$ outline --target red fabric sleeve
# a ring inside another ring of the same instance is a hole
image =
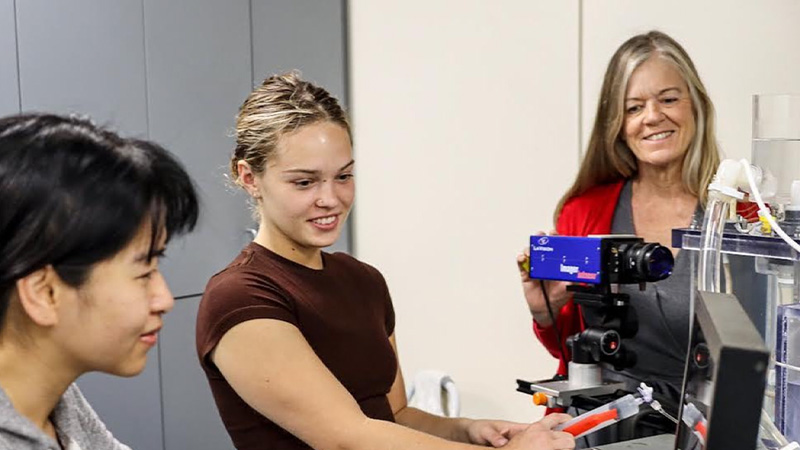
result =
[[[585,236],[593,234],[606,234],[610,233],[613,216],[619,195],[625,182],[624,180],[613,183],[594,187],[582,194],[567,201],[562,209],[556,224],[556,230],[559,235],[570,236]],[[571,359],[567,352],[563,360],[560,356],[562,351],[568,352],[565,343],[567,337],[585,329],[580,307],[570,300],[562,307],[556,320],[556,324],[561,336],[556,336],[555,326],[543,327],[534,321],[533,326],[534,333],[550,354],[559,359],[559,367],[557,373],[561,375],[567,375],[567,369],[562,361]]]

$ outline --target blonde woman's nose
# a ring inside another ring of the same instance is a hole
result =
[[[338,200],[335,190],[335,183],[327,180],[322,183],[318,191],[316,200],[315,205],[322,208],[328,208],[332,207],[336,205]]]
[[[661,105],[656,101],[648,101],[645,106],[645,121],[649,123],[656,123],[661,121],[664,117],[663,111]]]

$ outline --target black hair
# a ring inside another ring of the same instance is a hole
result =
[[[66,284],[80,288],[95,264],[111,257],[127,246],[143,226],[149,223],[152,228],[149,258],[161,249],[155,249],[163,229],[167,239],[174,235],[192,231],[198,219],[199,208],[197,195],[193,183],[179,162],[166,150],[157,144],[145,140],[125,139],[106,129],[96,126],[86,118],[35,113],[0,118],[0,329],[16,280],[51,264]]]

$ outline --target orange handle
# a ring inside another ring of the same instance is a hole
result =
[[[548,400],[548,399],[547,395],[541,392],[537,392],[533,394],[533,403],[538,406],[547,406]]]
[[[604,422],[618,418],[618,412],[615,408],[610,410],[595,414],[562,430],[575,436],[578,436]]]

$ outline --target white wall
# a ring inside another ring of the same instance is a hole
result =
[[[513,260],[532,232],[550,229],[553,207],[576,173],[582,143],[589,134],[604,69],[615,48],[633,34],[657,28],[671,34],[685,46],[695,62],[717,108],[719,139],[730,157],[747,157],[750,152],[750,95],[759,92],[800,92],[800,3],[795,0],[746,1],[706,0],[701,12],[695,1],[679,0],[664,4],[625,0],[558,1],[534,0],[438,0],[350,1],[351,98],[358,172],[358,199],[353,219],[356,256],[378,267],[388,279],[398,317],[397,336],[403,370],[408,380],[421,368],[440,368],[450,373],[461,389],[464,415],[529,420],[544,412],[530,403],[530,397],[514,391],[516,377],[530,380],[551,377],[557,364],[534,339]]]
[[[387,277],[399,320],[396,333],[402,365],[407,380],[421,368],[440,368],[450,373],[462,391],[463,413],[470,416],[504,416],[526,421],[543,413],[525,395],[515,392],[516,378],[539,379],[553,376],[556,364],[532,336],[530,316],[524,303],[514,261],[516,253],[525,246],[530,233],[551,228],[549,214],[578,165],[577,3],[520,0],[498,3],[476,0],[373,2],[351,1],[351,84],[358,187],[354,227],[356,256],[378,267]]]
[[[616,48],[630,36],[653,29],[664,31],[680,42],[692,59],[716,107],[718,136],[721,148],[728,158],[751,158],[752,94],[800,93],[800,0],[763,0],[755,2],[746,0],[674,0],[667,5],[630,0],[583,1],[583,87],[582,110],[584,143],[588,138],[595,113],[597,99],[606,65]]]

